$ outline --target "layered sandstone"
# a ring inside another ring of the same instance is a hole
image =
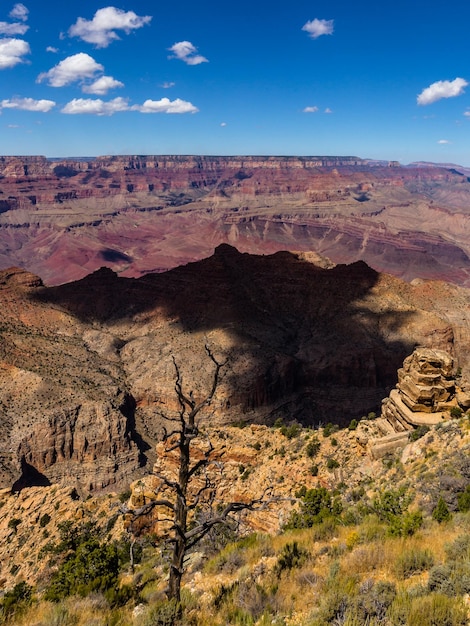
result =
[[[349,263],[362,259],[374,268],[405,278],[441,278],[461,285],[470,283],[470,252],[468,240],[470,184],[466,176],[453,167],[387,167],[382,164],[371,164],[357,157],[317,157],[107,156],[98,158],[53,160],[42,157],[0,157],[0,267],[21,266],[39,275],[50,285],[78,279],[106,264],[123,276],[138,277],[150,272],[161,271],[208,256],[216,245],[227,242],[248,253],[270,253],[285,249],[313,251],[329,256],[335,263]]]

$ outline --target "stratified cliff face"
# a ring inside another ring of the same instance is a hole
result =
[[[43,157],[0,157],[0,267],[20,266],[40,275],[47,284],[58,284],[82,277],[104,265],[124,276],[133,277],[164,270],[208,256],[217,244],[228,243],[250,253],[272,253],[283,249],[315,251],[340,264],[363,260],[379,271],[387,271],[405,279],[436,278],[464,285],[470,284],[470,184],[467,177],[453,168],[370,165],[358,157],[273,157],[147,156],[113,156],[90,159],[49,160]]]
[[[443,283],[416,281],[411,285],[391,276],[379,274],[362,262],[335,266],[312,255],[281,252],[268,256],[243,254],[225,243],[209,258],[159,274],[150,274],[138,279],[122,278],[106,267],[77,282],[46,288],[36,276],[16,269],[0,272],[0,485],[43,484],[49,482],[72,482],[82,491],[114,488],[137,474],[142,462],[152,463],[152,453],[163,424],[161,413],[170,416],[179,407],[174,393],[175,375],[173,356],[181,370],[186,391],[193,389],[196,398],[203,398],[212,383],[211,362],[204,351],[206,343],[220,361],[227,361],[214,402],[207,417],[213,425],[239,422],[272,423],[278,417],[310,424],[332,421],[343,424],[378,407],[397,382],[397,370],[416,345],[447,351],[462,369],[463,379],[470,378],[470,293],[465,289]]]

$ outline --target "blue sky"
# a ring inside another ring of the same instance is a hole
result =
[[[417,160],[458,163],[470,166],[470,92],[469,43],[470,3],[460,0],[449,5],[433,0],[396,0],[392,3],[348,0],[271,2],[240,0],[234,3],[207,1],[152,2],[143,0],[109,4],[86,0],[76,3],[33,0],[17,3],[0,2],[0,153],[57,156],[91,156],[109,154],[192,154],[353,155],[366,158],[393,159],[405,163]]]

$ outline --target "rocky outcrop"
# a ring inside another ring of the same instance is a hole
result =
[[[401,430],[421,424],[436,424],[447,415],[452,407],[458,406],[458,396],[456,392],[456,368],[452,356],[445,351],[426,348],[418,348],[403,362],[403,367],[398,370],[398,382],[396,387],[384,401],[382,409],[382,416],[396,426],[396,430]]]
[[[386,436],[369,441],[372,458],[379,458],[390,452],[407,444],[409,432],[415,427],[435,425],[452,416],[451,409],[459,407],[463,410],[469,407],[468,394],[457,385],[456,375],[457,371],[453,357],[447,351],[420,347],[404,360],[403,367],[398,370],[398,383],[383,402],[379,426]]]

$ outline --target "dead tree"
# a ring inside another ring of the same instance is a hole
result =
[[[227,362],[219,362],[206,344],[205,350],[214,367],[211,390],[200,402],[195,399],[192,391],[186,393],[184,389],[180,369],[174,356],[173,361],[175,372],[175,392],[179,406],[177,416],[171,417],[165,414],[160,415],[169,422],[173,422],[175,427],[169,432],[165,429],[164,436],[165,453],[176,451],[177,463],[177,478],[173,480],[163,473],[154,473],[162,485],[153,499],[138,509],[127,509],[123,512],[130,514],[133,520],[147,514],[156,507],[167,512],[161,521],[167,524],[166,540],[172,545],[169,581],[167,592],[168,598],[179,603],[181,584],[187,552],[202,540],[214,526],[229,522],[235,514],[248,510],[258,510],[267,506],[273,499],[268,497],[268,490],[259,498],[244,502],[217,503],[214,480],[209,477],[208,467],[219,462],[213,453],[214,449],[208,437],[205,442],[205,448],[195,456],[194,444],[203,439],[199,429],[198,417],[202,410],[211,404],[220,381],[220,372]],[[195,508],[203,504],[212,506],[214,502],[219,505],[216,513],[206,516],[202,522],[195,522],[194,514]],[[161,492],[165,497],[159,497]]]

